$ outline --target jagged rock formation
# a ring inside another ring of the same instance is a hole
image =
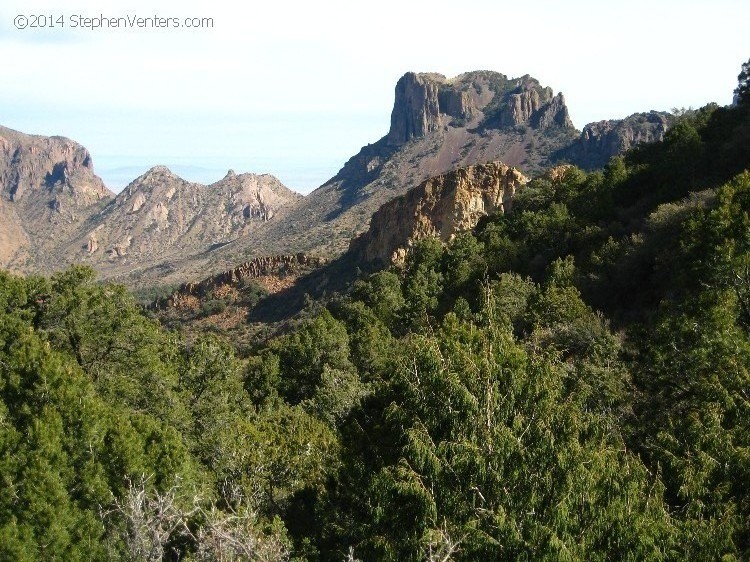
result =
[[[536,81],[532,80],[523,85],[523,89],[519,92],[507,95],[505,105],[500,114],[500,122],[502,126],[513,126],[528,124],[538,129],[543,130],[555,126],[566,128],[573,128],[569,116],[563,95],[559,93],[555,97],[551,88],[541,88]]]
[[[229,174],[209,187],[186,181],[158,166],[137,179],[114,199],[93,173],[89,152],[71,141],[57,137],[35,137],[0,128],[0,264],[24,271],[48,272],[76,260],[95,266],[103,277],[135,286],[176,283],[226,269],[259,256],[302,253],[331,257],[343,254],[352,238],[367,230],[370,217],[379,207],[431,178],[464,167],[500,160],[531,175],[563,161],[589,168],[601,166],[612,156],[638,143],[661,139],[669,123],[668,114],[638,114],[623,120],[588,124],[581,134],[572,126],[563,97],[528,75],[513,79],[497,72],[475,71],[449,79],[439,74],[407,73],[397,82],[389,132],[381,139],[360,149],[332,179],[303,199],[269,175]]]
[[[440,113],[439,94],[440,77],[436,81],[433,75],[420,75],[413,73],[407,73],[398,81],[395,91],[395,101],[391,119],[391,128],[386,138],[389,144],[400,145],[414,138],[422,137],[432,132],[438,131],[442,126]]]
[[[439,131],[453,119],[462,120],[471,119],[477,109],[473,98],[469,91],[462,90],[446,80],[444,76],[437,74],[417,74],[410,71],[398,81],[395,91],[395,100],[391,118],[391,127],[386,139],[387,144],[399,146],[415,138],[420,138]]]
[[[184,180],[162,165],[149,170],[126,187],[73,241],[67,252],[78,260],[92,264],[107,277],[122,277],[152,266],[175,263],[206,253],[241,237],[249,236],[260,223],[271,220],[282,207],[298,200],[302,196],[285,187],[272,175],[236,174],[230,170],[222,180],[210,185],[204,185]]]
[[[654,142],[662,140],[673,120],[672,114],[652,111],[647,113],[637,113],[620,120],[608,120],[587,124],[584,128],[578,141],[567,150],[564,157],[579,166],[586,169],[594,169],[603,167],[611,157],[622,153],[638,144]]]
[[[428,237],[435,237],[447,242],[458,232],[469,230],[475,226],[481,217],[491,213],[506,212],[511,209],[513,197],[517,189],[528,181],[519,171],[500,162],[494,162],[459,169],[431,178],[405,194],[384,204],[373,216],[368,231],[352,241],[349,249],[360,260],[382,264],[400,260],[404,254],[404,249],[416,241]]]
[[[247,259],[261,248],[268,253],[287,253],[299,251],[329,256],[339,255],[346,250],[349,240],[367,229],[369,218],[382,204],[405,193],[427,179],[461,167],[498,160],[526,171],[540,171],[551,162],[552,156],[575,141],[580,136],[571,123],[563,96],[552,92],[530,76],[511,78],[496,72],[480,71],[463,74],[451,79],[438,74],[407,73],[397,82],[390,129],[386,135],[375,143],[364,147],[331,180],[296,204],[283,210],[281,220],[271,222],[256,231],[252,244],[231,246],[217,252],[217,257],[230,263]]]
[[[326,260],[301,254],[255,258],[232,269],[207,278],[199,282],[182,284],[171,296],[158,299],[148,307],[153,310],[162,310],[173,307],[181,307],[183,302],[193,297],[201,298],[213,293],[224,286],[234,286],[246,280],[258,280],[272,293],[288,285],[288,283],[277,283],[281,278],[290,281],[294,279],[302,272],[306,272],[320,267],[325,264]]]
[[[113,196],[93,170],[92,158],[84,147],[64,137],[48,137],[25,134],[0,126],[0,266],[22,271],[45,270],[60,259],[60,245],[88,218]]]
[[[491,73],[469,73],[450,80],[439,74],[417,74],[409,71],[396,84],[394,107],[391,118],[391,128],[386,138],[387,144],[399,146],[415,138],[420,138],[439,131],[446,125],[469,122],[482,108],[486,123],[492,122],[501,127],[512,127],[527,124],[537,129],[544,129],[556,126],[573,129],[562,94],[554,96],[551,88],[545,88],[528,75],[516,80],[509,80],[502,75]],[[474,80],[484,75],[489,76],[488,87],[495,93],[489,103],[484,103],[481,82]]]
[[[41,192],[46,192],[51,207],[58,207],[58,212],[63,210],[63,198],[56,195],[67,195],[80,206],[87,206],[111,195],[102,182],[93,172],[93,163],[89,152],[82,146],[64,137],[48,137],[25,134],[0,126],[0,183],[4,197],[13,202],[19,202],[25,199],[32,199]]]

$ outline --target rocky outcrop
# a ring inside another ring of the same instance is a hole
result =
[[[239,261],[256,252],[279,253],[298,251],[330,257],[343,254],[352,238],[365,231],[371,216],[384,203],[407,192],[427,179],[463,167],[485,162],[502,161],[529,174],[540,172],[554,162],[553,156],[577,140],[580,134],[570,123],[564,98],[528,75],[513,79],[492,71],[473,71],[449,79],[439,74],[409,73],[400,78],[396,87],[390,129],[380,140],[365,146],[343,166],[336,175],[298,204],[285,208],[283,220],[267,222],[255,232],[252,245],[241,242],[216,251],[225,261]]]
[[[325,264],[326,260],[301,254],[259,257],[232,269],[210,277],[196,283],[185,283],[169,297],[158,299],[148,307],[153,310],[161,310],[172,307],[180,307],[181,302],[191,297],[197,297],[201,298],[211,294],[221,287],[238,285],[246,280],[253,280],[268,277],[281,277],[296,276],[302,271],[309,271],[320,267]]]
[[[88,151],[82,146],[64,137],[47,137],[35,135],[28,135],[0,126],[0,187],[3,197],[14,202],[40,195],[47,196],[50,202],[56,199],[61,206],[63,199],[56,194],[67,194],[79,208],[112,196],[103,183],[94,173],[92,159]]]
[[[477,110],[474,99],[469,91],[464,91],[446,84],[439,92],[438,98],[440,111],[444,114],[453,118],[459,121],[469,120],[475,115]]]
[[[261,223],[272,219],[281,208],[299,200],[301,196],[285,187],[280,181],[271,175],[237,174],[230,170],[222,180],[210,185],[204,185],[184,180],[164,166],[157,166],[150,169],[126,187],[96,219],[90,230],[74,241],[71,249],[78,257],[96,265],[106,272],[109,264],[117,267],[136,260],[140,264],[156,261],[180,258],[209,251],[247,234]]]
[[[532,123],[536,128],[542,130],[554,127],[568,128],[573,128],[563,94],[559,93],[551,98],[549,102],[545,104],[531,116]],[[550,95],[552,94],[550,89]]]
[[[32,271],[47,271],[64,259],[61,247],[83,223],[113,196],[94,172],[91,155],[84,147],[64,137],[48,137],[25,134],[0,126],[0,200],[3,206],[0,242],[4,246],[0,251],[0,267],[7,267],[21,272]]]
[[[405,143],[414,138],[423,137],[440,129],[442,125],[439,102],[439,88],[445,77],[437,75],[418,74],[411,72],[404,75],[397,83],[395,91],[395,101],[391,119],[391,127],[387,137],[388,143],[397,145]]]
[[[673,119],[670,113],[652,111],[647,113],[637,113],[620,120],[606,120],[588,124],[584,128],[578,141],[570,148],[569,159],[576,164],[586,169],[601,168],[614,156],[622,153],[639,144],[654,142],[662,140]]]
[[[463,168],[429,179],[405,194],[385,204],[373,215],[368,231],[351,242],[350,249],[358,259],[368,262],[387,264],[403,255],[403,250],[415,241],[428,237],[436,237],[446,242],[458,232],[469,230],[475,226],[481,217],[489,214],[506,212],[511,209],[513,197],[517,189],[528,181],[518,170],[499,162],[492,162]]]
[[[573,128],[562,92],[554,96],[551,88],[542,88],[534,79],[530,79],[517,88],[520,92],[514,92],[509,94],[500,115],[500,125],[510,127],[526,124],[541,130],[556,126],[566,128]]]
[[[573,128],[562,94],[554,95],[552,88],[541,86],[538,81],[527,75],[519,79],[511,80],[499,73],[479,72],[465,74],[450,80],[441,74],[408,72],[396,84],[394,105],[391,117],[391,127],[386,139],[387,145],[400,145],[416,138],[421,138],[437,132],[450,124],[460,127],[484,110],[482,114],[486,122],[501,127],[513,127],[524,124],[540,129],[554,127]],[[492,94],[483,96],[481,80],[489,78]]]

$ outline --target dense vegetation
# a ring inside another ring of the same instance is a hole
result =
[[[303,322],[241,354],[213,333],[185,339],[148,318],[124,288],[96,284],[92,270],[76,266],[49,279],[0,276],[0,559],[17,560],[285,560],[745,560],[750,558],[750,168],[750,104],[744,67],[735,108],[708,107],[682,115],[664,142],[639,148],[591,175],[571,167],[533,181],[516,199],[512,214],[491,217],[445,246],[431,239],[414,246],[403,266],[363,277],[348,294],[308,305]]]

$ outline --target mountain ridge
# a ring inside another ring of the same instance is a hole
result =
[[[667,114],[654,112],[630,116],[625,119],[588,124],[580,133],[572,124],[564,97],[527,74],[515,79],[495,71],[471,71],[449,78],[437,73],[406,73],[396,82],[390,128],[382,138],[359,149],[331,179],[305,197],[293,193],[270,174],[236,174],[230,170],[222,180],[206,185],[187,181],[163,166],[154,166],[114,196],[93,173],[91,155],[82,147],[60,154],[52,150],[48,159],[63,163],[43,176],[30,176],[41,187],[54,180],[64,187],[81,173],[91,187],[79,193],[95,193],[97,184],[106,190],[73,218],[65,228],[49,228],[47,216],[38,209],[73,209],[69,200],[51,198],[22,209],[16,203],[12,159],[5,158],[5,175],[0,174],[5,202],[0,209],[5,226],[0,226],[0,264],[17,270],[47,272],[81,260],[94,266],[103,278],[138,286],[160,283],[179,283],[202,278],[208,273],[223,271],[259,256],[303,253],[329,258],[343,254],[352,239],[367,230],[373,213],[384,203],[403,194],[429,178],[466,166],[501,161],[532,175],[560,162],[570,162],[588,169],[604,164],[610,156],[638,143],[661,139],[669,125]],[[73,143],[63,137],[36,137],[13,132],[27,143]]]

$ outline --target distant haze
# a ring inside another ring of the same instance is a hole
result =
[[[29,133],[64,135],[83,143],[92,153],[97,171],[115,192],[152,165],[165,164],[189,180],[207,183],[220,179],[230,167],[239,172],[272,173],[293,189],[307,193],[335,174],[359,148],[387,133],[395,82],[406,71],[434,71],[450,76],[474,69],[495,70],[511,76],[531,75],[565,95],[572,119],[578,129],[590,121],[622,117],[635,112],[730,102],[741,63],[750,58],[750,3],[744,0],[688,1],[540,1],[525,5],[494,0],[381,2],[375,8],[352,2],[291,2],[287,0],[240,5],[224,0],[210,2],[154,2],[73,0],[64,6],[51,0],[5,0],[0,7],[0,55],[4,61],[0,105],[0,124]],[[212,29],[70,29],[71,17],[78,16],[211,17]],[[19,30],[13,25],[17,15],[49,14],[63,19],[63,27]]]
[[[333,170],[340,166],[340,162],[313,162],[306,165],[300,164],[296,168],[293,163],[282,161],[256,161],[239,158],[233,162],[224,159],[168,157],[152,160],[133,156],[126,157],[112,156],[104,156],[95,159],[95,170],[109,188],[116,192],[120,191],[136,178],[155,165],[165,165],[182,178],[198,183],[211,184],[223,178],[230,169],[237,173],[250,172],[259,174],[270,173],[276,176],[286,185],[303,194],[319,186],[331,177]]]

